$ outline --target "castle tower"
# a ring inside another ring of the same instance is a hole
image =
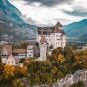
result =
[[[40,60],[42,61],[46,60],[47,47],[47,42],[45,38],[45,36],[41,36],[40,45]]]
[[[59,22],[57,22],[55,26],[55,28],[54,32],[58,32],[58,30],[62,30],[63,25]]]
[[[65,35],[64,31],[62,29],[63,26],[58,22],[55,26],[54,31],[52,34],[52,44],[55,50],[57,47],[61,47],[64,48],[66,46]]]

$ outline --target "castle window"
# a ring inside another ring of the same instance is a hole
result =
[[[41,34],[41,31],[39,29],[38,34]]]
[[[27,50],[31,50],[33,49],[29,49]]]
[[[46,34],[48,32],[44,31],[43,30],[43,34]]]
[[[28,55],[31,57],[32,57],[32,55]]]

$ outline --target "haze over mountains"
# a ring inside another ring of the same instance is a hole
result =
[[[87,19],[84,19],[79,22],[75,22],[65,26],[64,27],[65,32],[68,37],[72,37],[78,39],[80,41],[82,41],[87,42]]]
[[[11,41],[22,40],[27,40],[33,38],[35,38],[36,32],[37,27],[36,26],[25,23],[23,19],[21,18],[21,14],[19,10],[11,4],[10,4],[8,0],[0,0],[0,40],[5,40],[9,41],[7,40]]]

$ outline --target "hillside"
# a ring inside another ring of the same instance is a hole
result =
[[[26,22],[22,19],[21,15],[22,16],[19,10],[10,3],[9,2],[8,0],[0,0],[0,40],[5,40],[9,41],[7,40],[11,41],[28,40],[34,38],[35,38],[37,27],[36,26],[25,23]]]
[[[78,39],[79,41],[83,41],[86,42],[87,40],[86,35],[87,37],[87,19],[85,19],[79,22],[75,22],[65,26],[64,27],[65,32],[68,37],[72,37]]]

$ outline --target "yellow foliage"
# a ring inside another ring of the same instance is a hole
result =
[[[81,52],[79,52],[75,54],[76,63],[84,67],[87,67],[87,53]]]
[[[23,66],[23,67],[16,66],[15,72],[18,72],[23,75],[26,76],[28,72],[27,70],[27,66]]]
[[[13,87],[25,87],[23,82],[19,79],[17,79],[13,81],[12,86]]]
[[[8,65],[4,65],[4,75],[6,79],[11,78],[9,77],[14,77],[16,73],[19,73],[25,76],[27,76],[28,73],[27,68],[26,66],[21,67],[19,66],[14,66]]]
[[[20,73],[21,73],[26,76],[28,74],[27,67],[28,66],[24,66],[20,68]]]
[[[4,65],[4,70],[5,78],[10,78],[8,77],[14,76],[15,71],[15,67],[10,65]]]
[[[66,60],[65,59],[64,56],[60,54],[59,56],[58,54],[57,62],[62,63]]]

